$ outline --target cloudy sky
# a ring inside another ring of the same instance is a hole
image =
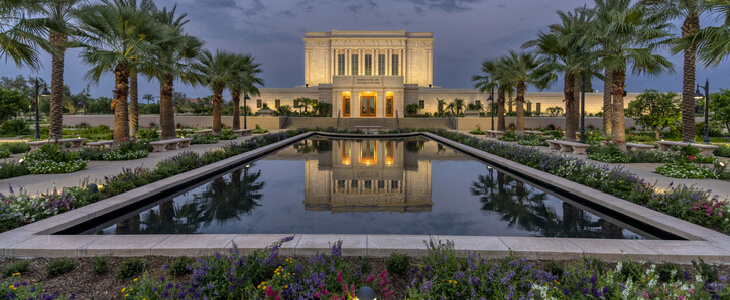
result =
[[[537,32],[558,21],[556,10],[567,11],[586,4],[591,5],[592,1],[574,0],[367,0],[155,0],[159,7],[178,4],[178,11],[188,13],[190,21],[186,27],[189,32],[204,39],[208,48],[252,54],[262,66],[265,87],[286,88],[304,84],[304,47],[302,39],[305,31],[356,30],[388,30],[427,31],[434,33],[434,84],[446,88],[471,88],[471,75],[478,74],[480,65],[484,59],[504,55],[510,49],[518,50],[523,43],[534,38]],[[676,73],[656,78],[630,76],[627,84],[627,91],[636,92],[651,88],[663,91],[681,91],[681,54],[669,57],[676,66]],[[88,69],[78,58],[78,50],[68,50],[65,79],[74,94],[89,84],[82,77]],[[702,82],[709,77],[712,90],[727,87],[730,67],[725,63],[713,69],[697,68],[697,78]],[[37,72],[18,68],[3,60],[0,76],[37,75],[50,81],[50,56],[42,57],[45,68]],[[113,77],[109,74],[97,84],[92,83],[91,90],[93,96],[111,96]],[[175,88],[194,98],[212,94],[207,88],[179,85]],[[140,94],[159,95],[158,82],[141,82]],[[547,90],[562,91],[562,84],[556,83]],[[602,90],[602,83],[598,82],[593,87]],[[704,26],[711,22],[706,17],[702,21]]]

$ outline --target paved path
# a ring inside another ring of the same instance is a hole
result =
[[[183,148],[176,150],[169,150],[165,152],[150,152],[149,156],[145,158],[127,161],[90,161],[84,170],[72,173],[64,174],[50,174],[28,175],[4,179],[0,181],[0,193],[4,194],[8,194],[10,185],[17,193],[19,185],[26,188],[29,195],[34,195],[39,192],[45,193],[51,191],[55,185],[58,189],[66,187],[78,186],[81,182],[88,178],[88,182],[102,182],[105,176],[118,174],[125,168],[135,168],[140,166],[153,167],[159,161],[185,151],[193,151],[201,154],[208,151],[217,149],[231,142],[241,142],[253,136],[246,136],[244,137],[239,137],[235,140],[222,140],[215,144],[200,144],[192,145],[188,148]],[[17,154],[9,158],[18,160],[22,158],[23,154]],[[269,132],[279,132],[277,130]]]
[[[689,179],[673,178],[664,176],[655,172],[655,169],[662,163],[644,163],[616,164],[606,163],[587,159],[585,155],[575,155],[571,153],[565,153],[565,154],[583,159],[594,163],[607,165],[613,167],[618,166],[622,166],[628,169],[633,173],[645,179],[647,182],[652,183],[659,189],[667,189],[673,182],[674,185],[683,184],[711,190],[713,195],[718,195],[721,200],[726,198],[730,199],[730,182],[716,179]],[[540,146],[539,149],[545,152],[557,152],[557,150],[552,150],[547,147]],[[480,138],[496,140],[485,136],[473,135]],[[516,145],[516,142],[503,142]],[[467,131],[461,131],[459,132],[469,134]]]

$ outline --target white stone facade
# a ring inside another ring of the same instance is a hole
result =
[[[255,111],[266,106],[273,109],[281,105],[289,105],[293,107],[295,98],[305,97],[332,104],[332,117],[374,117],[378,118],[403,117],[406,105],[414,103],[421,107],[419,113],[434,113],[438,111],[438,99],[444,100],[447,104],[457,98],[464,99],[466,104],[478,101],[487,108],[489,95],[473,89],[444,89],[433,85],[433,48],[434,38],[432,32],[381,31],[345,31],[333,30],[329,32],[306,32],[304,37],[305,63],[305,85],[292,88],[260,88],[261,95],[253,98],[248,105]],[[547,108],[557,106],[565,109],[563,93],[527,93],[524,98],[529,101],[524,110],[545,113]],[[587,93],[586,98],[586,113],[596,113],[602,111],[603,101],[603,93]],[[625,106],[638,95],[629,93],[625,99]]]

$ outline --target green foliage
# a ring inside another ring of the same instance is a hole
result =
[[[12,276],[12,274],[20,273],[22,274],[28,272],[30,263],[28,260],[23,260],[16,262],[9,265],[4,268],[3,273],[4,276],[8,277]]]
[[[168,269],[168,273],[173,276],[182,276],[191,273],[193,263],[195,263],[194,260],[186,256],[182,256],[176,258],[170,265]],[[190,266],[190,269],[187,267]]]
[[[194,136],[192,142],[191,140],[191,144],[213,144],[218,143],[219,139],[216,135],[210,134],[201,134],[203,135],[198,135]]]
[[[657,266],[656,271],[659,278],[662,282],[673,282],[681,279],[682,271],[678,265],[673,263],[664,263]]]
[[[407,255],[393,252],[385,261],[386,270],[390,273],[398,275],[405,275],[409,271],[411,263],[410,262],[410,257]]]
[[[680,178],[702,179],[709,178],[719,178],[718,174],[713,170],[698,164],[682,162],[678,162],[676,163],[668,163],[657,167],[656,172],[667,177]]]
[[[61,150],[58,144],[48,143],[40,147],[40,149],[29,153],[25,155],[24,159],[28,169],[31,174],[69,173],[84,169],[88,161],[77,159],[78,154],[76,152]]]
[[[556,106],[554,107],[550,107],[546,108],[546,112],[550,114],[551,117],[557,117],[563,114],[564,110],[562,107]]]
[[[626,115],[633,118],[638,125],[650,127],[655,133],[655,138],[659,139],[659,135],[664,128],[669,127],[676,127],[680,120],[681,116],[681,97],[678,97],[678,94],[672,92],[664,93],[660,93],[655,90],[646,90],[637,96],[636,100],[630,102],[627,110]]]
[[[511,142],[518,141],[518,138],[515,131],[513,130],[506,130],[501,138],[497,138],[502,141],[506,141]]]
[[[691,262],[696,270],[698,275],[701,275],[704,280],[710,283],[716,282],[718,279],[718,271],[717,266],[713,266],[708,264],[703,261],[700,257],[699,262],[693,261]]]
[[[360,257],[360,270],[362,274],[369,274],[372,270],[372,264],[370,256],[363,256],[365,257]]]
[[[267,133],[268,131],[268,129],[262,129],[257,123],[254,130],[253,128],[252,133],[254,134],[258,134]]]
[[[0,158],[5,158],[10,157],[12,153],[9,151],[4,149],[0,149]]]
[[[146,262],[138,258],[128,258],[122,262],[117,270],[116,275],[117,278],[122,279],[130,278],[137,275],[146,270]]]
[[[565,273],[565,266],[561,263],[554,260],[549,260],[545,265],[545,266],[544,270],[558,277],[558,278],[562,278],[564,273]]]
[[[696,136],[700,137],[704,137],[705,133],[705,123],[703,122],[696,122],[695,125],[695,130]],[[709,137],[723,137],[722,133],[720,129],[713,126],[714,125],[711,121],[710,124],[709,131],[708,133]]]
[[[543,144],[543,140],[542,138],[535,135],[529,134],[527,134],[520,138],[517,141],[519,145],[530,146],[539,146]]]
[[[13,154],[15,154],[27,152],[30,150],[30,146],[23,142],[3,142],[5,143],[0,143],[0,150],[6,150]]]
[[[28,98],[18,91],[0,88],[0,121],[4,121],[8,119],[15,116],[20,112],[25,112],[29,110],[29,103]]]
[[[25,135],[30,133],[29,125],[22,119],[11,119],[3,122],[0,126],[0,134],[11,136]]]
[[[630,279],[634,282],[641,279],[643,273],[642,266],[637,263],[630,261],[626,261],[622,263],[623,266],[620,272],[623,281]]]
[[[142,129],[137,130],[137,138],[142,139],[156,140],[159,139],[159,134],[156,129],[152,128],[146,128]]]
[[[237,136],[233,131],[234,130],[230,129],[226,128],[227,129],[222,129],[221,135],[220,133],[217,137],[221,140],[234,140],[238,137]]]
[[[587,155],[587,158],[598,161],[609,163],[628,163],[630,160],[629,156],[618,148],[618,145],[614,143],[609,143],[605,146],[601,147],[597,147]]]
[[[420,110],[420,106],[416,103],[412,103],[405,106],[405,110],[408,115],[415,115]]]
[[[92,267],[96,274],[103,274],[107,272],[108,270],[108,264],[109,258],[106,256],[97,256],[92,259],[91,263]]]
[[[71,271],[76,268],[76,263],[72,259],[68,258],[58,258],[52,260],[46,267],[46,275],[50,278],[57,277],[65,274]]]
[[[712,113],[712,120],[723,123],[730,134],[730,90],[726,89],[720,89],[722,90],[718,93],[711,94],[709,106]]]
[[[720,144],[718,148],[714,150],[713,154],[716,156],[726,157],[730,157],[730,144]]]

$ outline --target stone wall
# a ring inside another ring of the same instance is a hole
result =
[[[531,128],[546,127],[550,125],[557,127],[565,128],[565,118],[561,117],[524,117],[525,124],[525,128]],[[458,118],[458,130],[475,130],[478,124],[482,130],[497,130],[495,129],[491,129],[491,117],[481,117],[477,118]],[[586,117],[585,119],[587,128],[591,126],[598,129],[602,129],[602,118],[592,117]],[[516,124],[516,117],[507,117],[504,124],[508,127],[512,124]],[[635,120],[626,117],[625,122],[625,126],[628,128],[635,125]],[[495,115],[494,122],[497,128],[497,118]]]
[[[113,128],[114,119],[114,115],[63,115],[63,122],[64,126],[76,126],[82,123],[92,126],[105,125]],[[208,128],[213,126],[213,116],[175,116],[175,122],[176,126],[204,127]],[[256,124],[265,129],[279,129],[279,117],[257,117],[247,117],[247,128],[255,128]],[[142,127],[159,127],[159,115],[139,115],[139,125]],[[227,128],[233,125],[233,116],[222,116],[222,121]],[[240,117],[241,127],[243,127],[244,118]]]

